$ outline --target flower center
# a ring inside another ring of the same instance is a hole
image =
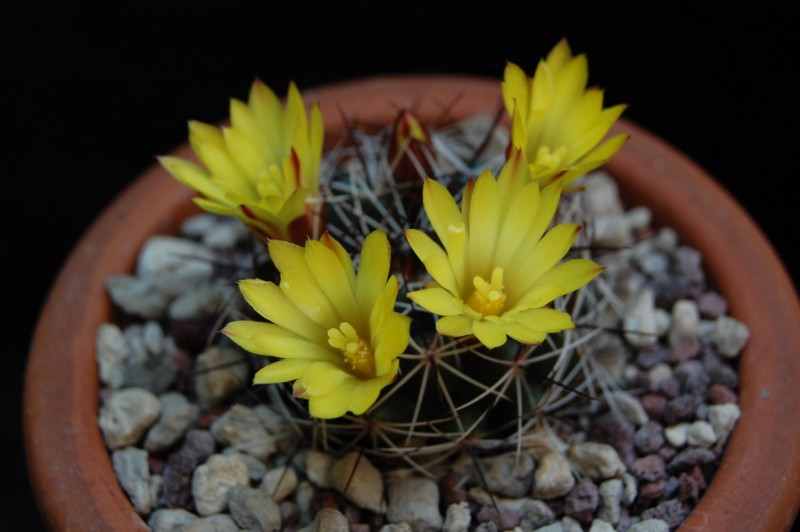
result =
[[[549,146],[540,146],[537,151],[535,160],[537,164],[544,166],[552,170],[560,167],[566,155],[566,149],[563,145],[552,151]]]
[[[360,338],[357,332],[353,326],[347,322],[342,322],[339,328],[332,328],[328,330],[329,344],[342,352],[344,359],[358,378],[365,379],[370,379],[375,377],[375,365],[374,356],[370,345]]]
[[[502,313],[506,299],[506,295],[503,284],[503,269],[497,266],[492,273],[490,282],[488,282],[481,277],[476,275],[473,280],[473,284],[475,288],[474,292],[468,298],[467,303],[470,307],[484,315],[498,316]]]

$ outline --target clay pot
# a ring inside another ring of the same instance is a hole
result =
[[[739,404],[743,413],[731,436],[715,478],[680,530],[789,530],[800,504],[800,422],[800,397],[795,388],[800,379],[800,307],[796,291],[781,261],[757,225],[724,189],[698,165],[654,135],[623,119],[614,129],[631,133],[631,139],[605,167],[618,181],[625,202],[649,206],[657,224],[673,226],[683,242],[701,251],[709,279],[729,302],[731,314],[750,328],[751,338],[740,360]],[[98,325],[112,319],[112,306],[104,285],[109,274],[132,271],[137,254],[148,235],[175,232],[182,220],[197,209],[190,200],[195,194],[156,165],[144,173],[108,206],[73,250],[50,292],[35,332],[25,384],[24,411],[25,442],[32,487],[45,522],[54,530],[134,530],[147,528],[119,486],[97,424],[99,388],[94,345]],[[304,91],[307,101],[319,101],[329,133],[344,129],[343,118],[389,124],[401,106],[408,105],[422,118],[440,117],[442,109],[452,103],[448,117],[455,119],[478,112],[495,113],[501,104],[499,80],[469,77],[437,76],[376,77]],[[192,158],[187,144],[175,151],[176,156]]]

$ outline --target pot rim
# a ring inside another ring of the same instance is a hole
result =
[[[796,422],[800,399],[793,386],[800,381],[800,305],[795,287],[779,257],[756,223],[725,189],[700,166],[655,134],[623,118],[611,132],[628,132],[632,137],[604,168],[615,177],[627,204],[650,207],[656,224],[675,228],[681,241],[701,251],[706,271],[717,289],[728,299],[731,315],[748,326],[751,336],[739,360],[741,416],[727,444],[718,470],[701,499],[679,530],[789,530],[800,506],[800,423]],[[132,271],[140,248],[151,233],[175,233],[182,219],[199,210],[190,199],[196,195],[155,163],[123,190],[89,227],[65,261],[41,311],[33,337],[25,379],[23,417],[26,458],[36,501],[47,525],[53,529],[95,529],[148,530],[119,486],[97,423],[99,388],[94,345],[97,328],[113,314],[104,281],[108,275]],[[307,103],[319,102],[328,132],[347,126],[344,119],[389,123],[400,106],[409,106],[421,117],[438,117],[449,104],[453,119],[479,112],[496,113],[502,104],[499,79],[450,74],[376,76],[318,86],[302,92]],[[193,160],[187,141],[170,154]]]

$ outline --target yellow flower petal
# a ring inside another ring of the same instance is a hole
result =
[[[436,328],[439,333],[446,336],[458,337],[470,335],[472,334],[472,327],[474,320],[473,318],[462,315],[455,315],[442,317],[436,321]]]
[[[501,346],[506,342],[507,336],[501,325],[487,321],[474,321],[472,327],[472,332],[482,344],[491,349]]]
[[[245,300],[255,311],[268,320],[291,331],[300,336],[316,342],[324,344],[327,340],[327,330],[298,310],[275,284],[258,279],[244,279],[238,283],[241,292]]]
[[[221,332],[244,349],[256,354],[273,356],[281,358],[295,358],[336,361],[337,357],[330,348],[303,338],[274,324],[242,320],[229,323]]]
[[[253,381],[254,384],[268,384],[286,382],[298,379],[309,364],[309,360],[305,359],[285,359],[271,362],[266,366],[260,369],[255,375]]]
[[[355,378],[350,378],[343,381],[336,387],[330,390],[327,394],[308,397],[309,403],[309,414],[313,417],[323,419],[331,419],[343,416],[347,411],[350,404],[350,396],[353,389]]]
[[[433,313],[443,316],[449,316],[463,314],[464,310],[464,304],[458,297],[454,296],[451,292],[440,287],[434,287],[417,290],[409,293],[408,297],[417,304]]]
[[[301,377],[306,396],[310,397],[328,394],[334,388],[338,386],[344,381],[352,378],[342,366],[328,362],[315,362],[307,365]]]

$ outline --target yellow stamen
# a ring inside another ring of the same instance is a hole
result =
[[[559,167],[566,155],[566,148],[562,145],[552,152],[549,146],[541,146],[537,151],[535,161],[538,164],[554,170]]]
[[[335,327],[328,330],[328,341],[331,346],[341,350],[344,358],[353,371],[356,376],[362,379],[370,379],[375,377],[375,365],[374,356],[370,345],[360,338],[357,332],[353,326],[347,322],[342,322],[337,330]]]
[[[500,315],[503,311],[506,299],[506,295],[503,284],[503,269],[497,266],[493,271],[491,277],[491,282],[489,283],[480,276],[474,276],[473,283],[475,290],[469,297],[467,301],[468,305],[485,316],[489,315],[496,316]]]

